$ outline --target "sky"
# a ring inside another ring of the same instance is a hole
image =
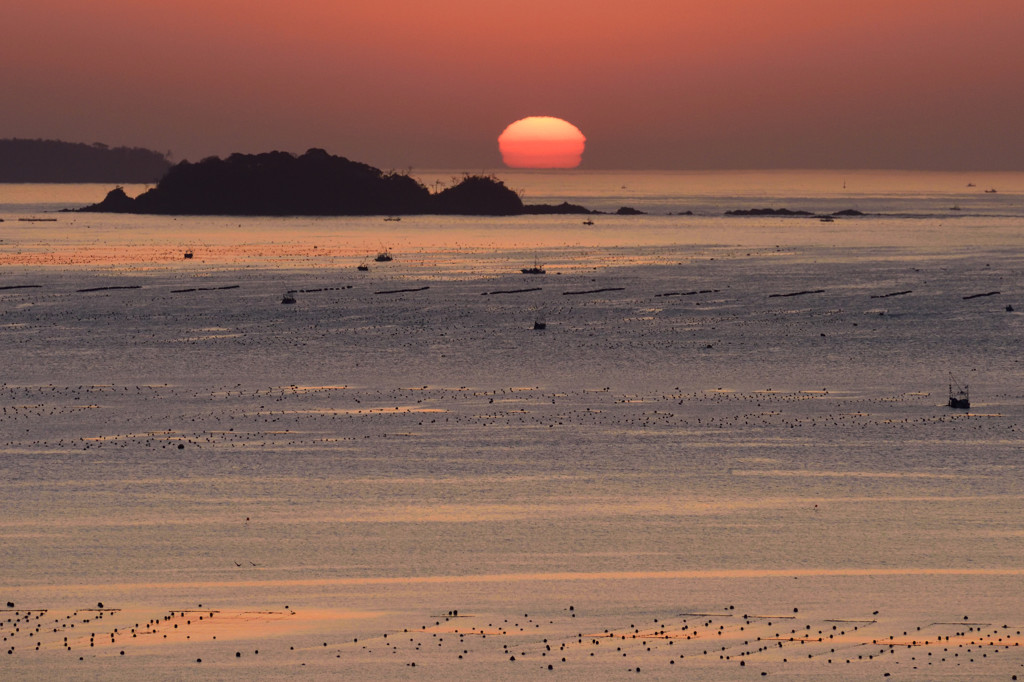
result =
[[[581,169],[888,168],[950,170],[1024,170],[1024,2],[1020,0],[347,0],[4,0],[0,5],[0,137],[37,138],[145,147],[172,153],[173,161],[275,150],[300,153],[313,146],[386,169],[501,169],[497,137],[513,121],[531,115],[558,116],[576,125],[588,139]]]

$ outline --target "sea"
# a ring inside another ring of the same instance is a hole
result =
[[[628,172],[494,171],[528,203],[574,203],[599,212],[590,215],[297,217],[143,216],[66,212],[103,199],[108,185],[0,185],[0,675],[5,679],[255,679],[478,680],[569,679],[727,680],[1024,679],[1024,316],[1024,173],[848,171]],[[412,172],[432,190],[461,180],[459,170]],[[808,212],[804,215],[727,215],[727,211],[769,208]],[[950,395],[969,398],[968,408],[950,408]]]

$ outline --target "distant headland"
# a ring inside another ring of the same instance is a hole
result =
[[[98,143],[92,145],[51,140],[0,139],[0,183],[82,183],[103,182],[152,183],[162,178],[171,166],[171,162],[161,153],[141,148],[113,147]]]
[[[498,216],[544,213],[591,213],[587,208],[571,205],[524,205],[519,195],[493,176],[467,175],[458,183],[433,193],[409,175],[388,172],[313,148],[299,156],[279,151],[257,154],[233,154],[227,158],[211,157],[196,163],[184,161],[171,167],[155,187],[134,198],[130,197],[120,188],[113,189],[101,202],[78,210],[97,212],[178,215],[292,216],[393,215],[437,214]]]

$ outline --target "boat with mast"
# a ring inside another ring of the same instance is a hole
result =
[[[950,372],[949,379],[949,390],[948,407],[956,409],[970,409],[969,391],[969,387],[965,384],[961,386],[956,380]]]
[[[530,267],[526,267],[521,269],[522,274],[545,274],[546,271],[535,256],[534,266]]]

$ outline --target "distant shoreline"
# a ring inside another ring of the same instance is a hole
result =
[[[54,140],[0,139],[0,183],[90,183],[101,182],[154,183],[164,176],[171,164],[164,154],[143,148],[112,147],[99,143],[91,145]]]

